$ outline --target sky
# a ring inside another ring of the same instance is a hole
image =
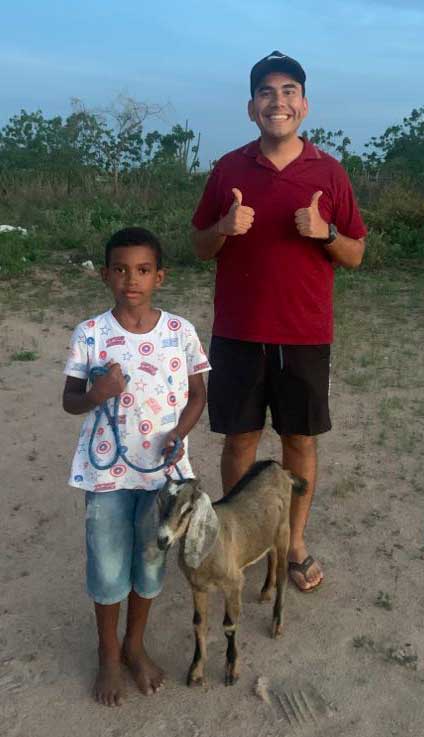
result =
[[[249,93],[249,72],[254,63],[276,49],[297,59],[307,72],[306,90],[311,112],[302,127],[344,131],[352,140],[352,150],[360,154],[371,137],[382,135],[388,126],[401,122],[413,109],[424,105],[424,0],[331,0],[294,2],[285,0],[215,0],[211,3],[199,0],[74,0],[17,0],[13,2],[1,1],[0,52],[0,127],[21,110],[42,110],[45,116],[70,114],[70,98],[80,98],[88,110],[107,106],[120,93],[163,109],[160,119],[152,118],[146,121],[146,130],[157,129],[164,133],[179,122],[201,133],[200,155],[202,168],[228,151],[258,136],[256,126],[249,121],[246,110]]]

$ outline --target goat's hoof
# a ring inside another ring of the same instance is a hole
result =
[[[278,639],[282,637],[283,633],[283,626],[282,624],[277,622],[278,621],[274,621],[272,625],[272,638],[274,639]]]
[[[272,598],[273,593],[272,589],[263,589],[260,594],[259,601],[261,602],[270,601]]]
[[[271,637],[273,637],[275,641],[276,640],[283,634],[283,623],[278,619],[274,619],[272,623]]]
[[[189,673],[186,682],[188,687],[198,687],[205,686],[206,684],[206,680],[204,676],[198,676],[196,677]]]
[[[231,686],[235,684],[239,679],[239,673],[226,673],[225,676],[225,686]]]

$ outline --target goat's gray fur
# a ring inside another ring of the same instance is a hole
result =
[[[289,516],[292,490],[302,494],[307,483],[285,470],[275,461],[262,461],[255,464],[226,497],[212,504],[208,496],[200,490],[198,481],[190,480],[179,485],[169,479],[158,496],[160,515],[158,544],[164,550],[180,539],[179,565],[192,587],[194,606],[195,653],[187,678],[188,685],[204,683],[204,667],[206,662],[207,606],[208,589],[220,588],[224,593],[226,606],[223,626],[228,643],[227,649],[225,679],[226,685],[234,684],[239,675],[239,661],[235,638],[241,606],[241,593],[244,581],[243,570],[269,553],[267,577],[261,593],[261,600],[271,599],[273,587],[277,587],[273,610],[272,637],[281,637],[283,626],[283,608],[288,578]]]

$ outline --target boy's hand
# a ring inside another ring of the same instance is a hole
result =
[[[174,449],[176,441],[180,438],[177,431],[175,427],[173,430],[169,432],[165,439],[164,446],[164,451],[163,453],[166,463],[169,456]],[[171,459],[170,464],[174,465],[179,462],[184,455],[185,451],[183,443],[180,448],[177,454]]]
[[[106,374],[96,377],[93,385],[88,394],[89,398],[95,405],[100,405],[109,399],[119,395],[125,390],[126,382],[119,363],[115,363],[111,361],[105,365],[108,370]]]

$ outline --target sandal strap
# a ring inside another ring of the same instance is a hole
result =
[[[293,561],[289,561],[289,570],[298,571],[305,575],[309,569],[315,562],[314,558],[310,554],[300,563]]]

